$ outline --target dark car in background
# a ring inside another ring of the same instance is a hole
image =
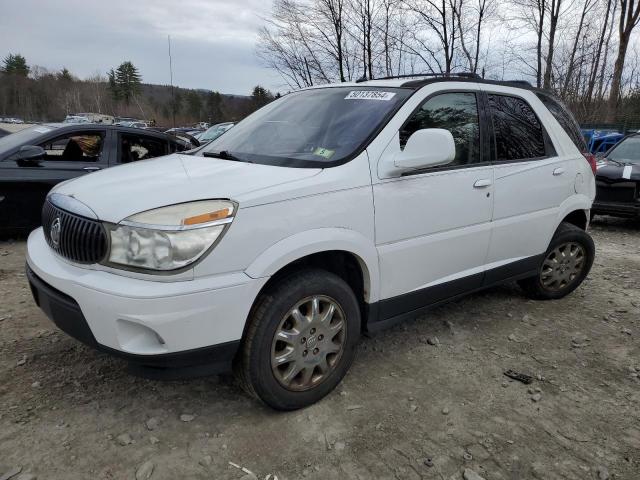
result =
[[[591,211],[592,215],[603,214],[624,217],[640,217],[640,134],[634,134],[628,136],[605,153],[598,161],[596,175],[596,197]]]
[[[156,157],[190,149],[199,145],[197,141],[190,142],[182,138],[158,132],[118,126],[90,124],[71,125],[67,124],[44,124],[34,126],[0,138],[0,233],[26,232],[40,224],[41,210],[47,193],[56,184],[91,172],[118,165]]]
[[[214,140],[231,128],[236,124],[233,122],[225,122],[214,125],[210,127],[205,131],[196,135],[195,138],[202,144],[208,143]]]

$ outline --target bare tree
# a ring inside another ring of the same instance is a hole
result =
[[[619,0],[620,10],[618,29],[618,51],[615,62],[607,109],[607,120],[611,122],[615,121],[616,112],[621,91],[621,85],[624,66],[630,38],[632,33],[640,18],[640,0],[636,5],[635,0]]]

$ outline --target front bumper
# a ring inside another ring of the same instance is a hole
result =
[[[267,279],[252,279],[243,273],[238,272],[191,280],[171,282],[132,278],[105,271],[81,267],[67,262],[55,254],[46,243],[41,228],[28,237],[27,274],[36,303],[60,329],[86,344],[143,365],[158,367],[186,367],[203,364],[217,364],[216,370],[224,370],[228,368],[238,348],[251,305]]]
[[[593,204],[591,211],[592,213],[628,217],[635,217],[640,216],[640,204],[628,202],[629,203],[617,202],[604,202],[596,200]]]

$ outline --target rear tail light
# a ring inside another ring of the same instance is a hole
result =
[[[596,161],[596,157],[593,153],[583,152],[583,154],[590,166],[594,175],[596,174],[596,168],[597,170]]]

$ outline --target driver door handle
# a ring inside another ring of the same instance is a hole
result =
[[[96,171],[101,170],[101,168],[96,166],[91,166],[89,167],[84,167],[83,170],[87,172],[92,172]]]
[[[553,175],[556,176],[562,175],[565,171],[565,169],[561,167],[554,169],[553,171]]]
[[[492,183],[490,179],[477,179],[473,185],[474,188],[484,188],[490,186],[491,186]]]

